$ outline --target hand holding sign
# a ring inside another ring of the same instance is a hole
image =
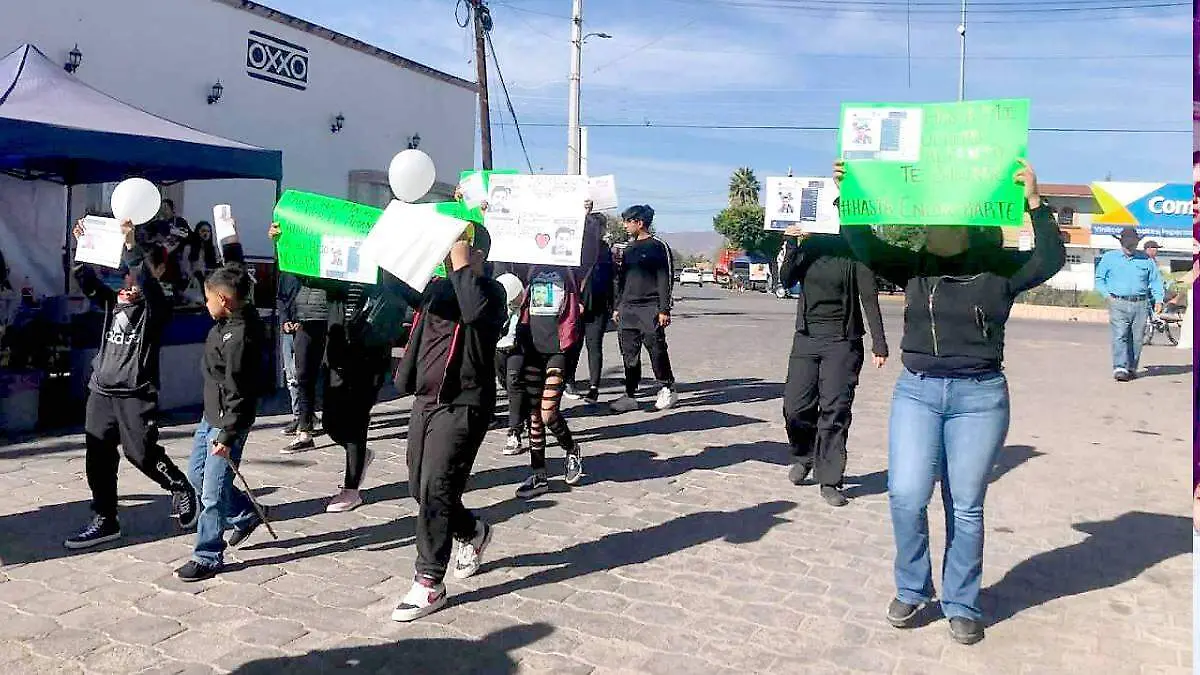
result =
[[[1036,175],[1032,166],[1026,159],[1019,159],[1022,168],[1017,171],[1014,177],[1014,181],[1024,187],[1024,195],[1029,208],[1031,209],[1038,208],[1041,204],[1041,197],[1039,191]]]

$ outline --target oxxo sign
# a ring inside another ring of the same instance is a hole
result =
[[[248,76],[257,79],[299,90],[306,90],[308,83],[309,55],[306,48],[257,31],[249,31],[247,43],[246,64]]]

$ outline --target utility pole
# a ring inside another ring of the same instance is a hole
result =
[[[580,143],[580,86],[583,39],[582,31],[583,19],[583,0],[573,0],[572,13],[572,55],[569,84],[568,121],[568,146],[567,175],[579,175],[581,170]]]
[[[965,88],[966,46],[967,14],[967,0],[961,0],[961,20],[958,27],[958,31],[960,38],[960,72],[959,77],[958,100],[961,101],[965,100]]]
[[[581,126],[580,129],[580,175],[586,176],[590,175],[588,169],[589,147],[589,136],[587,127]]]
[[[485,170],[493,169],[489,97],[486,62],[485,33],[491,30],[492,24],[490,13],[483,0],[469,0],[473,10],[473,17],[476,47],[477,78],[481,140],[481,167]]]

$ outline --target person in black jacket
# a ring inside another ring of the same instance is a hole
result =
[[[564,397],[571,399],[580,399],[576,385],[576,375],[583,345],[587,348],[589,372],[588,390],[582,398],[589,403],[596,404],[599,399],[599,387],[603,369],[603,339],[613,310],[613,261],[611,249],[604,241],[606,220],[602,214],[590,212],[591,201],[586,204],[589,211],[585,221],[584,233],[579,274],[583,313],[582,317],[584,340],[580,347],[572,351]]]
[[[475,574],[492,534],[491,526],[475,517],[462,503],[462,496],[495,407],[496,395],[495,352],[507,315],[505,290],[498,282],[485,276],[484,264],[490,248],[490,237],[485,228],[476,226],[472,244],[461,238],[451,250],[446,263],[447,279],[432,279],[422,295],[405,286],[409,302],[420,308],[396,376],[396,389],[403,395],[414,395],[408,439],[409,490],[419,504],[416,536],[417,556],[415,581],[392,613],[393,621],[413,621],[445,606],[447,595],[443,580],[451,561],[454,541],[458,543],[452,574],[461,580]]]
[[[894,572],[897,592],[887,611],[887,621],[899,628],[913,627],[921,607],[935,595],[930,558],[927,507],[940,474],[948,538],[942,577],[941,607],[955,641],[970,645],[984,638],[984,625],[979,602],[984,540],[983,510],[988,478],[1007,435],[1010,418],[1009,388],[1003,370],[1005,325],[1017,295],[1045,282],[1062,268],[1067,255],[1051,210],[1041,199],[1034,170],[1024,160],[1013,180],[1024,186],[1024,202],[1034,229],[1034,250],[1028,255],[1004,250],[998,228],[927,227],[927,243],[919,252],[884,243],[867,227],[842,227],[842,234],[856,257],[881,277],[905,288],[906,307],[901,345],[903,368],[893,395],[888,438],[888,495],[896,549]],[[844,176],[844,164],[834,163],[835,181]]]
[[[233,529],[228,545],[237,547],[262,523],[249,497],[235,486],[232,466],[240,463],[243,449],[256,416],[265,374],[261,366],[264,352],[269,349],[265,326],[252,302],[253,281],[244,265],[241,246],[235,238],[223,243],[225,265],[211,273],[205,283],[206,308],[216,323],[210,330],[205,343],[203,361],[204,389],[204,412],[194,435],[188,477],[200,496],[201,510],[197,522],[197,535],[191,559],[175,572],[186,583],[211,578],[221,571],[226,543],[223,532]]]
[[[282,430],[283,434],[289,436],[296,434],[299,424],[299,387],[296,379],[295,330],[295,303],[297,294],[301,286],[299,279],[294,275],[286,272],[281,272],[278,277],[276,300],[279,323],[280,349],[280,357],[285,383],[289,396],[293,418]]]
[[[644,345],[648,352],[653,372],[661,387],[654,406],[661,411],[672,407],[679,401],[664,331],[671,321],[673,277],[673,260],[669,246],[651,234],[654,210],[645,204],[628,208],[622,215],[630,239],[623,249],[617,272],[617,309],[614,314],[625,371],[625,395],[612,403],[614,412],[628,412],[638,408],[636,398],[641,380],[641,351]]]
[[[855,391],[865,356],[863,310],[870,326],[873,364],[880,369],[885,363],[888,353],[874,275],[864,264],[854,261],[848,248],[837,235],[807,235],[798,227],[787,229],[780,274],[785,289],[801,283],[795,329],[784,394],[784,416],[794,461],[788,476],[799,486],[813,470],[823,498],[832,506],[845,506],[848,502],[841,489],[847,460],[847,443]]]
[[[117,518],[118,442],[128,460],[145,475],[172,494],[172,514],[184,530],[195,525],[197,514],[197,496],[182,471],[174,464],[158,441],[159,361],[163,332],[173,308],[153,272],[165,265],[161,249],[143,249],[144,235],[135,237],[135,227],[128,221],[121,224],[126,236],[124,264],[127,270],[124,287],[116,293],[102,283],[91,266],[77,265],[73,270],[83,294],[105,311],[101,339],[90,379],[85,421],[86,453],[85,468],[92,495],[93,520],[78,534],[63,542],[68,549],[83,549],[118,539],[122,534]],[[86,234],[81,220],[73,231],[78,239]]]
[[[330,320],[328,283],[323,287],[289,274],[294,281],[294,295],[286,317],[281,317],[281,327],[285,335],[290,335],[293,350],[295,390],[295,415],[294,426],[290,425],[284,429],[285,436],[294,433],[295,437],[280,452],[291,454],[315,447],[313,436],[316,424],[316,390],[326,352]]]

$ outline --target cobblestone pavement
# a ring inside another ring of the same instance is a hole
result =
[[[71,434],[0,448],[0,664],[5,673],[357,672],[362,673],[988,673],[1183,674],[1191,671],[1190,562],[1186,441],[1190,418],[1188,352],[1152,346],[1144,357],[1153,375],[1122,386],[1109,380],[1107,326],[1015,321],[1009,328],[1008,355],[1014,410],[1012,429],[987,502],[986,609],[992,620],[986,641],[970,649],[950,642],[944,619],[910,632],[894,631],[882,618],[891,593],[891,536],[886,502],[885,435],[889,393],[900,364],[863,374],[851,438],[849,506],[835,511],[811,488],[788,483],[780,398],[795,304],[760,295],[735,296],[707,289],[683,291],[670,337],[684,396],[675,411],[614,416],[577,406],[569,414],[586,452],[586,483],[527,503],[513,498],[528,459],[501,457],[502,432],[489,434],[466,501],[497,528],[487,563],[477,578],[449,583],[450,607],[408,626],[389,621],[390,610],[411,581],[415,506],[407,496],[404,450],[406,403],[381,403],[372,422],[376,457],[366,489],[368,504],[352,514],[326,515],[322,509],[340,481],[343,458],[328,445],[298,456],[281,456],[280,416],[263,418],[251,438],[243,471],[275,511],[277,543],[261,530],[229,559],[229,571],[212,581],[186,586],[171,574],[189,555],[192,538],[170,530],[168,498],[126,463],[121,468],[123,540],[104,550],[69,554],[60,544],[89,518],[82,438]],[[191,426],[182,424],[163,433],[171,456],[186,458]],[[893,353],[898,353],[900,304],[885,302]],[[940,565],[943,513],[931,506],[936,565]]]

